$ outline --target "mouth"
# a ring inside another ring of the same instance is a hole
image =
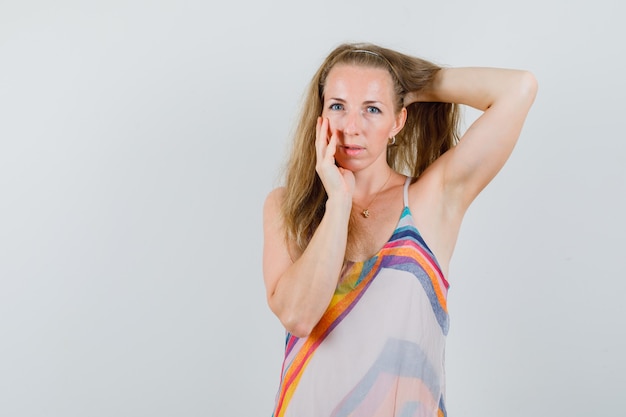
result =
[[[347,144],[343,145],[341,145],[341,147],[347,150],[363,150],[364,148],[363,146]]]
[[[340,146],[344,153],[349,156],[355,156],[363,152],[366,149],[362,146],[347,144],[346,144]]]

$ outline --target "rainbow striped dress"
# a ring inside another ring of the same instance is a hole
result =
[[[397,226],[389,240],[375,256],[363,262],[346,262],[333,297],[324,315],[307,338],[298,338],[288,333],[280,384],[272,417],[446,417],[444,354],[449,322],[446,303],[448,285],[434,256],[422,238],[414,223],[408,204],[409,177],[404,187],[404,208]]]

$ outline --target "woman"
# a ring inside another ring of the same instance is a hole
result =
[[[504,165],[515,144],[538,87],[532,74],[525,71],[489,68],[441,68],[429,62],[371,44],[344,44],[332,51],[311,81],[286,173],[286,184],[268,194],[264,209],[264,276],[269,306],[287,330],[286,352],[274,416],[445,416],[444,348],[448,325],[446,301],[448,268],[464,213],[472,201]],[[458,140],[458,104],[468,105],[484,112]]]

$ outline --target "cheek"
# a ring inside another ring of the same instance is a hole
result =
[[[391,127],[385,126],[385,127],[377,129],[377,134],[382,137],[389,137],[389,134],[391,130]]]
[[[341,129],[343,124],[341,116],[338,113],[334,112],[326,112],[326,111],[322,113],[322,117],[324,117],[328,119],[330,128],[334,130],[335,129]]]

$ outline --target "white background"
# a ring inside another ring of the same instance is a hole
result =
[[[261,269],[263,199],[277,183],[304,88],[326,54],[343,41],[371,41],[450,66],[479,65],[524,68],[534,72],[541,86],[512,159],[468,211],[451,268],[449,302],[452,322],[447,351],[449,416],[566,416],[615,415],[623,412],[626,383],[624,281],[626,190],[624,123],[625,31],[618,1],[370,1],[158,1],[0,1],[0,416],[270,416],[282,360],[283,330],[266,305]]]

